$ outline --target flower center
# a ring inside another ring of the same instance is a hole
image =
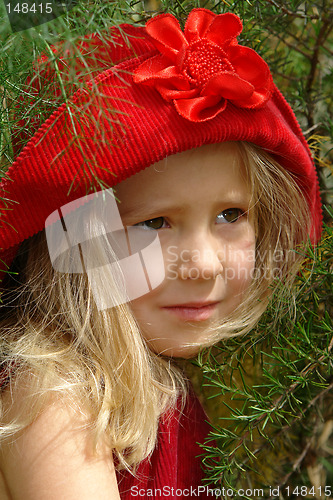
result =
[[[190,45],[187,51],[184,62],[184,70],[188,77],[195,81],[195,85],[202,86],[212,77],[223,71],[233,71],[233,67],[226,58],[226,56],[220,47],[207,40],[200,40]]]

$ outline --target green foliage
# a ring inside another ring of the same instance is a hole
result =
[[[268,310],[253,333],[248,337],[231,339],[211,349],[208,357],[202,355],[198,360],[198,364],[203,371],[203,385],[210,388],[210,397],[215,399],[215,422],[211,436],[216,440],[216,446],[206,443],[204,460],[209,480],[220,487],[230,487],[236,491],[240,488],[264,488],[265,498],[269,498],[269,487],[281,487],[281,499],[290,497],[283,492],[294,490],[296,486],[304,485],[308,487],[333,485],[332,463],[333,457],[333,350],[332,293],[333,235],[331,228],[326,227],[322,243],[315,249],[310,248],[296,286],[297,294],[295,316],[289,314],[290,304],[286,303],[277,317],[274,297]],[[221,412],[218,405],[226,405],[227,411]]]
[[[31,93],[31,87],[28,79],[36,69],[36,61],[43,55],[52,56],[52,46],[61,42],[74,48],[77,40],[84,35],[98,33],[103,37],[108,37],[107,31],[112,26],[124,22],[132,23],[137,22],[142,18],[137,14],[138,2],[114,1],[106,2],[101,0],[79,1],[74,9],[54,20],[36,27],[13,33],[10,26],[2,0],[0,4],[0,168],[0,177],[4,174],[18,153],[31,136],[31,130],[36,131],[36,123],[40,125],[47,119],[60,103],[66,100],[72,90],[61,71],[57,69],[57,60],[53,57],[53,62],[57,75],[57,84],[61,91],[60,99],[55,99],[50,90],[52,82],[43,82],[42,89],[38,95]],[[75,56],[77,60],[81,59],[84,65],[82,54],[76,50]],[[80,82],[71,81],[74,85],[79,86]]]

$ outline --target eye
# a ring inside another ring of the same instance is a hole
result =
[[[244,215],[244,211],[239,208],[231,208],[221,212],[217,217],[217,223],[233,223],[237,221],[240,217]]]
[[[138,227],[143,227],[144,229],[153,230],[158,230],[168,226],[166,222],[164,217],[159,217],[151,219],[138,223],[134,225]]]

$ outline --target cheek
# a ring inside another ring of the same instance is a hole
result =
[[[130,305],[134,316],[137,321],[144,320],[146,319],[147,312],[147,308],[149,311],[149,300],[150,294],[147,294],[143,296],[132,301],[131,301]]]
[[[246,289],[250,284],[253,278],[255,267],[255,259],[256,255],[255,244],[255,237],[253,232],[233,244],[228,245],[224,265],[224,276],[227,283],[235,288],[235,289],[242,290]]]

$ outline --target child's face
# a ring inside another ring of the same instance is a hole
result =
[[[240,163],[237,147],[233,142],[215,145],[209,145],[172,156],[155,164],[121,183],[116,188],[116,196],[120,200],[119,209],[124,226],[141,225],[143,231],[157,231],[163,251],[166,275],[161,285],[145,295],[131,302],[131,307],[144,337],[154,352],[170,356],[188,357],[198,352],[200,344],[207,340],[207,329],[227,316],[241,303],[244,292],[250,284],[254,267],[255,235],[252,212],[248,210],[251,196],[244,169]]]

